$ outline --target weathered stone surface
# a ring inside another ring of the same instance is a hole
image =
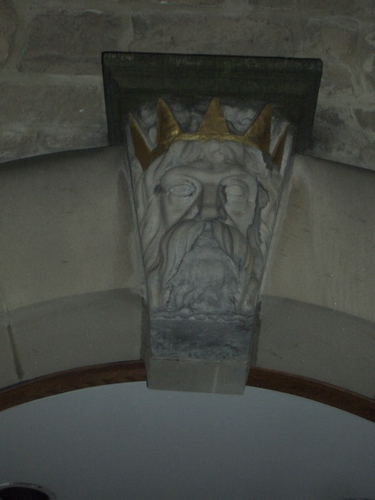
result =
[[[9,126],[11,125],[0,126],[0,161],[3,162],[19,158],[35,155],[39,153],[38,142],[38,131],[25,126],[17,127]]]
[[[250,324],[231,322],[176,321],[153,320],[151,317],[151,333],[146,350],[146,359],[148,386],[154,389],[243,394],[250,364],[251,339]]]
[[[368,129],[375,133],[375,110],[370,111],[360,110],[362,109],[359,109],[355,110],[355,115],[358,121],[359,125],[365,129]]]
[[[65,12],[55,12],[38,16],[32,22],[26,47],[20,67],[22,71],[34,71],[52,73],[92,74],[101,72],[101,52],[111,50],[118,50],[122,48],[122,39],[124,28],[122,20],[115,15],[89,11],[75,13]]]
[[[7,59],[13,44],[16,32],[17,26],[17,17],[13,7],[10,0],[0,0],[0,64],[3,64]]]
[[[252,7],[257,7],[277,10],[294,9],[295,7],[293,0],[279,0],[276,2],[273,0],[248,0],[248,4]]]
[[[368,155],[364,156],[362,152],[373,147],[373,132],[369,129],[363,128],[354,117],[354,113],[361,117],[365,112],[357,109],[355,113],[349,104],[340,106],[333,106],[329,107],[318,104],[313,133],[313,140],[311,152],[314,156],[339,161],[358,166],[373,169],[374,165],[366,159]]]
[[[371,0],[333,0],[329,3],[324,0],[279,0],[276,2],[273,0],[248,0],[248,4],[252,7],[256,7],[282,11],[291,10],[294,16],[299,17],[305,16],[308,17],[313,16],[328,17],[332,18],[342,16],[348,17],[351,16],[361,18],[365,18],[374,14],[375,8],[374,2]]]
[[[65,125],[70,124],[81,125],[97,123],[104,123],[105,117],[103,91],[101,87],[94,86],[72,85],[28,84],[18,84],[3,82],[0,86],[0,104],[1,108],[0,123],[9,123],[36,124],[44,123]]]
[[[315,17],[307,20],[303,31],[301,56],[306,57],[318,57],[322,59],[324,68],[321,89],[327,96],[333,96],[337,99],[341,95],[343,100],[348,96],[352,96],[356,100],[364,98],[364,92],[373,91],[373,79],[375,75],[372,58],[373,50],[365,40],[366,36],[373,27],[372,23],[365,28],[362,22],[348,16],[327,16],[325,17]]]
[[[351,19],[331,18],[319,18],[309,20],[304,31],[304,35],[305,50],[314,53],[316,57],[320,57],[325,58],[330,57],[334,60],[342,62],[352,59],[356,52],[356,40],[358,36],[358,23]]]
[[[372,0],[334,0],[327,2],[324,0],[294,0],[295,6],[301,11],[316,11],[319,15],[327,17],[330,16],[334,17],[343,16],[362,16],[365,12],[369,14],[374,11],[374,4]],[[293,0],[289,3],[293,5]]]
[[[367,31],[366,29],[367,35],[359,40],[359,46],[360,64],[357,79],[363,90],[368,92],[373,93],[375,89],[375,26],[372,22],[371,25]]]
[[[256,18],[248,16],[240,17],[225,16],[219,17],[195,16],[182,14],[178,15],[139,14],[132,17],[135,38],[129,49],[137,51],[148,51],[185,52],[213,54],[235,54],[259,56],[294,56],[296,49],[293,40],[294,34],[291,25],[276,16],[270,18],[264,17]]]
[[[12,82],[1,82],[0,87],[0,128],[1,132],[0,141],[1,148],[0,157],[2,161],[49,152],[81,148],[95,147],[107,144],[106,131],[106,124],[103,92],[101,87],[80,85],[25,84],[16,84]]]
[[[0,127],[0,162],[3,162],[36,155],[40,155],[53,152],[92,148],[108,145],[107,136],[107,131],[105,126],[88,125],[82,126],[39,126],[35,127],[9,126],[4,125]]]
[[[160,4],[182,5],[186,5],[199,6],[207,5],[211,6],[220,4],[224,2],[224,0],[151,0],[154,2]]]

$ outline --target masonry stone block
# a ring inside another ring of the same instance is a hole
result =
[[[93,148],[108,145],[107,132],[105,125],[89,125],[81,126],[67,125],[63,126],[55,125],[49,126],[48,124],[35,126],[24,126],[11,124],[9,125],[0,125],[0,162],[4,162],[27,157],[55,152]]]
[[[293,42],[293,30],[289,22],[285,23],[276,16],[270,18],[247,16],[238,17],[230,16],[195,16],[187,14],[138,14],[133,16],[134,39],[129,48],[135,51],[148,51],[185,52],[215,54],[231,54],[261,56],[294,56],[296,48]]]
[[[70,85],[47,82],[42,82],[30,84],[23,82],[18,83],[3,81],[0,85],[0,144],[1,148],[0,157],[2,161],[23,157],[51,152],[95,147],[107,145],[107,132],[102,85]]]
[[[353,57],[355,57],[357,52],[358,23],[353,19],[346,19],[327,17],[329,18],[317,18],[309,20],[304,31],[305,36],[304,42],[307,50],[314,52],[315,57],[330,58],[334,61],[339,61],[341,64],[348,61],[353,62]]]
[[[14,339],[16,344],[24,380],[56,372],[79,367],[126,360],[139,359],[141,355],[142,329],[143,317],[145,313],[142,298],[126,289],[118,289],[74,296],[43,302],[14,310],[10,312]]]
[[[149,389],[156,389],[180,391],[232,394],[243,394],[249,368],[248,363],[244,362],[232,362],[228,361],[220,362],[206,362],[182,359],[183,360],[168,360],[151,358],[147,364],[148,382]]]
[[[213,6],[221,4],[225,1],[223,0],[151,0],[155,3],[163,4],[180,5],[201,6]]]
[[[254,7],[265,9],[282,10],[288,10],[296,8],[292,0],[280,0],[276,3],[272,0],[248,0],[248,2],[249,6]]]
[[[10,0],[1,0],[0,3],[0,64],[4,64],[8,57],[13,45],[16,33],[17,25],[17,16],[15,11]]]
[[[21,71],[33,71],[49,73],[101,74],[101,55],[103,51],[124,49],[122,42],[128,35],[129,31],[121,18],[113,14],[94,11],[72,12],[64,11],[60,12],[52,12],[37,16],[31,23],[28,39],[22,60],[20,65]]]
[[[257,366],[303,376],[325,382],[373,398],[375,393],[375,366],[373,361],[375,354],[375,323],[364,319],[327,308],[294,300],[270,296],[264,296],[262,300],[262,314],[257,361]]]
[[[351,108],[356,104],[351,101],[346,105],[330,106],[318,105],[315,119],[313,135],[313,145],[312,154],[317,157],[335,160],[371,169],[375,168],[367,151],[373,149],[373,131],[369,128],[365,128],[361,125],[360,120],[364,123],[367,116],[366,111]]]
[[[374,4],[373,4],[372,0],[333,0],[328,3],[324,0],[294,0],[294,4],[299,10],[304,11],[313,12],[322,16],[328,17],[331,16],[357,16],[363,14],[366,10],[370,13],[373,9]],[[290,3],[293,4],[292,0]]]
[[[265,281],[264,291],[265,295],[287,298],[331,309],[375,322],[375,296],[373,292],[375,280],[375,254],[374,250],[375,234],[375,172],[304,156],[297,155],[294,160],[289,196],[282,199],[279,212],[284,214],[276,228]]]
[[[0,161],[3,162],[38,154],[40,151],[38,145],[38,141],[39,135],[37,130],[31,129],[27,126],[15,126],[11,124],[0,126]]]
[[[69,296],[123,288],[140,288],[140,270],[137,264],[137,240],[129,191],[129,181],[124,174],[124,154],[122,148],[104,148],[79,152],[58,154],[1,164],[0,224],[1,230],[7,237],[0,239],[0,253],[2,260],[0,268],[0,280],[4,300],[9,311],[37,303]]]
[[[40,124],[44,123],[66,125],[89,125],[100,122],[105,125],[104,97],[102,85],[66,85],[52,84],[48,82],[35,84],[20,83],[6,82],[0,83],[0,103],[1,109],[0,124],[17,123],[25,125],[30,124]]]

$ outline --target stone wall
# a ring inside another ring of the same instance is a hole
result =
[[[2,161],[50,152],[107,145],[105,112],[101,71],[101,51],[133,51],[220,54],[289,57],[320,57],[324,63],[324,72],[317,110],[311,155],[375,169],[375,19],[375,0],[250,0],[35,0],[0,0],[0,157]]]

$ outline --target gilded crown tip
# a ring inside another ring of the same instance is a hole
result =
[[[220,103],[219,98],[215,97],[211,99],[198,131],[193,133],[186,133],[181,130],[171,110],[163,99],[159,98],[157,104],[157,144],[153,150],[149,149],[143,137],[140,129],[136,121],[132,115],[129,116],[129,123],[131,130],[136,155],[140,162],[144,170],[158,157],[166,151],[172,143],[182,140],[187,141],[197,141],[206,142],[210,140],[227,141],[235,141],[245,145],[256,147],[269,155],[271,132],[272,112],[272,108],[270,104],[265,105],[246,132],[242,135],[238,135],[230,132],[227,125]],[[277,155],[278,160],[282,152],[283,144],[280,144]]]

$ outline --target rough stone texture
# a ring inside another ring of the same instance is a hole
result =
[[[173,390],[235,394],[243,394],[250,365],[251,338],[250,323],[246,324],[237,322],[210,322],[189,320],[181,321],[154,320],[151,315],[151,331],[149,335],[145,358],[147,373],[148,387],[152,389]]]
[[[375,134],[375,110],[371,111],[361,110],[362,109],[358,109],[356,110],[355,111],[355,115],[359,124],[362,128],[367,129],[373,133],[373,134]],[[374,135],[374,139],[375,139],[375,135]]]
[[[362,127],[359,122],[359,119],[365,120],[364,116],[370,116],[372,112],[341,105],[331,106],[319,104],[317,108],[314,127],[313,146],[310,153],[318,157],[336,160],[342,160],[344,163],[364,166],[370,169],[375,169],[375,151],[373,147],[375,133],[368,127]]]
[[[106,133],[101,126],[95,125],[89,125],[80,127],[72,126],[63,127],[59,126],[39,126],[38,128],[30,127],[14,126],[10,127],[5,125],[0,127],[0,161],[8,161],[29,156],[40,155],[52,152],[65,151],[98,147],[107,145],[108,142]]]
[[[248,4],[251,6],[260,6],[263,8],[270,8],[273,10],[293,10],[299,15],[304,12],[322,16],[353,16],[366,17],[367,13],[369,16],[374,10],[374,4],[372,0],[333,0],[328,3],[324,0],[278,0],[276,3],[275,0],[248,0]]]
[[[174,52],[240,55],[244,54],[262,56],[293,56],[296,50],[293,43],[293,34],[291,26],[275,15],[270,18],[262,17],[255,19],[249,16],[240,17],[224,16],[201,16],[183,15],[179,16],[167,15],[140,14],[133,17],[134,41],[129,48],[134,51],[167,52]]]
[[[223,3],[224,0],[152,0],[153,2],[161,4],[180,5],[184,5],[201,6],[205,5],[208,6],[212,6],[217,5]]]
[[[290,185],[290,195],[283,198],[279,211],[285,215],[277,222],[264,284],[263,294],[297,300],[350,314],[375,322],[375,296],[374,292],[375,274],[375,173],[370,171],[307,157],[297,156],[294,161],[293,174]]]
[[[143,307],[141,297],[127,290],[112,290],[105,292],[86,294],[49,301],[14,310],[10,312],[13,334],[19,356],[23,379],[30,379],[47,374],[83,366],[140,358]]]
[[[373,169],[375,168],[374,133],[361,113],[375,113],[375,3],[371,0],[334,0],[329,3],[322,0],[280,0],[276,3],[270,0],[147,0],[110,2],[81,0],[73,4],[58,0],[48,4],[39,0],[30,5],[22,0],[0,0],[0,63],[5,61],[6,72],[22,70],[17,76],[20,83],[34,87],[24,79],[31,73],[48,75],[100,74],[100,55],[103,50],[163,51],[167,52],[299,57],[322,57],[324,70],[312,146],[309,152],[315,156]],[[90,125],[77,126],[82,120],[73,112],[71,116],[72,137],[68,137],[57,111],[44,127],[36,126],[30,116],[26,116],[21,127],[10,115],[1,130],[1,159],[8,159],[58,150],[104,144],[105,134],[102,114],[92,118]],[[101,98],[92,95],[92,102],[94,110]],[[340,120],[340,126],[332,119],[334,114]],[[73,139],[73,134],[81,136],[82,140]],[[39,105],[36,101],[35,106],[38,115]],[[48,108],[53,108],[47,98]],[[15,116],[19,114],[15,104]]]
[[[17,17],[14,9],[10,0],[1,0],[0,3],[0,64],[4,64],[8,57],[13,45],[16,33],[17,25]]]
[[[183,13],[150,13],[133,15],[134,41],[130,46],[131,50],[227,54],[259,56],[316,57],[323,59],[324,69],[316,125],[313,138],[311,153],[317,156],[373,169],[374,156],[371,152],[374,138],[370,132],[359,125],[355,117],[355,110],[370,107],[375,111],[374,85],[375,63],[373,46],[374,42],[375,24],[370,16],[372,12],[371,5],[341,5],[336,15],[332,15],[333,8],[325,6],[319,1],[302,7],[291,2],[284,2],[276,7],[258,2],[249,2],[252,9],[250,16],[246,11],[242,14],[201,16]],[[324,114],[329,108],[343,124],[337,131],[337,124]]]
[[[322,83],[322,89],[327,95],[331,95],[337,92],[347,92],[351,93],[356,75],[358,58],[357,42],[359,34],[358,22],[351,19],[334,17],[325,19],[307,19],[304,27],[302,40],[303,46],[302,52],[304,56],[320,57],[324,63]]]
[[[20,67],[21,71],[34,71],[52,73],[94,74],[101,72],[101,52],[108,50],[119,50],[122,46],[121,40],[123,29],[121,19],[115,15],[92,11],[76,12],[66,12],[53,12],[37,16],[31,23],[29,36]]]
[[[97,82],[82,84],[82,74],[100,75],[100,54],[102,50],[136,50],[300,57],[321,57],[325,65],[315,124],[311,153],[315,156],[375,169],[375,4],[373,0],[241,0],[155,0],[106,2],[102,0],[52,1],[0,0],[0,77],[2,98],[0,106],[0,156],[2,160],[54,151],[105,145],[106,137],[102,89]],[[336,183],[346,176],[347,170],[340,164],[332,176],[327,169],[327,178],[302,177],[315,168],[309,164],[292,195],[289,207],[292,223],[286,228],[274,269],[286,269],[268,283],[268,294],[288,299],[293,298],[371,319],[375,310],[373,289],[375,264],[373,260],[373,186],[366,181],[345,181],[337,188]],[[97,271],[105,268],[106,260],[101,258],[87,266],[82,276],[73,266],[68,273],[62,269],[68,264],[60,262],[58,268],[50,268],[51,260],[43,262],[41,249],[32,246],[31,263],[43,279],[40,287],[31,288],[26,266],[8,268],[16,279],[25,271],[20,288],[32,301],[51,298],[49,269],[60,272],[66,293],[78,293],[96,278]],[[0,384],[7,385],[18,380],[8,336],[2,332],[0,338],[1,365]],[[344,364],[353,389],[370,395],[367,375],[373,377],[372,371],[361,373],[365,365],[358,364],[358,369],[346,359]],[[11,206],[23,208],[23,229],[30,217],[28,204],[21,197]],[[33,229],[30,225],[29,240],[20,240],[26,249],[35,241]],[[346,333],[342,341],[348,348],[356,332]],[[325,338],[319,338],[314,348],[324,347]],[[59,227],[46,226],[52,237]],[[341,361],[339,356],[334,358],[338,371]],[[302,369],[307,358],[298,357]],[[318,273],[314,266],[318,261],[321,265]],[[87,237],[89,242],[96,239],[94,234]],[[360,377],[362,386],[355,386]],[[63,337],[59,347],[64,350]],[[55,73],[53,83],[49,73]],[[333,363],[328,356],[324,362]],[[290,349],[294,339],[290,336]]]
[[[303,55],[321,57],[324,63],[322,83],[315,124],[313,147],[311,151],[316,156],[371,168],[375,155],[369,154],[374,137],[369,130],[363,129],[356,119],[358,108],[362,110],[369,108],[375,109],[374,88],[374,51],[368,42],[375,27],[372,21],[363,21],[347,16],[334,16],[330,17],[309,19],[304,30],[304,44]]]
[[[330,309],[283,298],[264,296],[262,300],[261,327],[257,360],[257,366],[300,375],[335,385],[358,393],[373,398],[375,393],[375,323],[350,315]]]
[[[12,80],[0,82],[0,105],[1,109],[0,118],[0,143],[1,149],[0,158],[4,161],[26,156],[50,152],[101,146],[107,144],[103,89],[101,85],[88,85],[83,83],[75,85],[61,85],[57,82],[33,83],[16,83]]]
[[[38,124],[58,123],[60,125],[89,125],[100,120],[103,126],[105,122],[103,89],[96,86],[47,84],[18,84],[4,82],[0,84],[0,94],[1,106],[0,123],[5,124],[12,120],[16,123],[23,124],[31,123]]]

